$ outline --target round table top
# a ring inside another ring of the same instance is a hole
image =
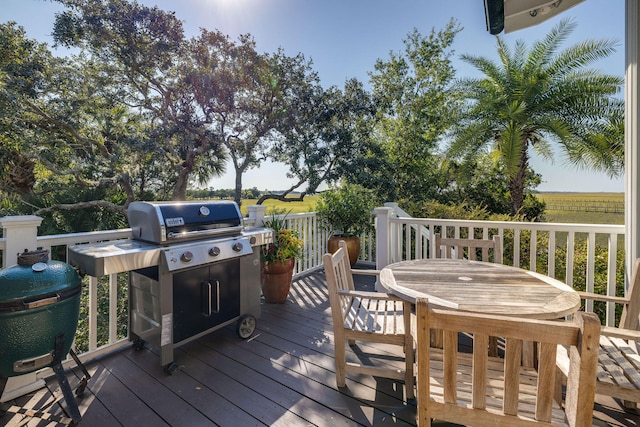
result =
[[[443,308],[448,308],[471,312],[541,319],[557,319],[576,312],[580,307],[580,297],[572,288],[557,280],[541,274],[519,268],[499,264],[461,259],[422,259],[399,262],[389,265],[381,270],[380,283],[387,291],[400,297],[415,302],[417,297],[428,297],[430,304]]]

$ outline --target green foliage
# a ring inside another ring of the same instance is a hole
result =
[[[570,164],[605,171],[614,176],[622,174],[623,103],[616,95],[623,83],[621,78],[585,68],[596,60],[606,58],[614,49],[614,41],[585,41],[560,51],[561,44],[576,26],[564,19],[542,40],[535,42],[529,51],[523,41],[517,41],[514,48],[509,47],[501,37],[497,37],[498,63],[482,57],[463,55],[463,59],[484,74],[484,78],[460,80],[459,87],[468,101],[455,129],[455,139],[450,148],[450,156],[468,161],[488,150],[499,160],[501,169],[507,178],[511,213],[520,212],[524,202],[526,182],[529,165],[529,150],[533,150],[545,159],[553,159],[552,143],[558,145]]]
[[[86,196],[93,187],[95,196],[119,200],[122,204],[109,206],[116,212],[134,200],[185,200],[189,184],[206,182],[223,171],[226,155],[230,155],[238,177],[270,156],[275,158],[281,151],[269,149],[284,137],[294,123],[301,129],[317,120],[331,124],[321,135],[326,142],[331,137],[344,142],[341,151],[330,156],[321,156],[311,149],[290,162],[292,175],[305,168],[318,174],[300,177],[300,182],[312,182],[311,193],[323,179],[333,179],[322,171],[325,166],[337,167],[336,158],[347,159],[351,153],[349,133],[359,111],[348,97],[338,99],[339,107],[316,110],[307,94],[317,91],[323,104],[325,96],[309,61],[302,55],[288,57],[280,50],[272,54],[259,54],[250,35],[240,36],[236,42],[218,31],[203,30],[190,40],[185,37],[181,21],[173,13],[127,1],[58,0],[67,8],[56,16],[53,33],[56,44],[75,48],[80,54],[55,59],[44,45],[27,39],[23,30],[10,24],[0,27],[0,72],[3,82],[0,88],[0,156],[2,163],[0,186],[26,210],[31,205],[44,209],[64,203],[55,197],[46,199],[40,195],[47,179],[57,184],[57,177],[70,177]],[[240,202],[242,181],[238,178],[234,198]],[[366,93],[354,83],[353,99]],[[63,210],[57,213],[64,216],[69,212],[70,202]],[[105,198],[81,202],[96,201],[106,208]],[[300,140],[303,147],[310,140]]]
[[[333,85],[325,91],[317,85],[298,86],[297,90],[304,101],[290,104],[282,118],[285,122],[282,130],[284,138],[276,143],[269,153],[274,160],[288,165],[290,177],[295,178],[295,184],[285,191],[284,196],[306,182],[305,194],[314,194],[321,183],[336,183],[341,177],[365,174],[370,170],[367,165],[371,147],[371,134],[375,121],[376,106],[373,98],[364,88],[362,83],[355,79],[351,79],[346,82],[343,91]]]
[[[338,187],[333,187],[326,191],[320,194],[316,206],[317,214],[323,226],[328,230],[336,235],[347,237],[355,236],[359,236],[364,232],[372,229],[372,211],[375,206],[375,201],[372,192],[359,185],[344,182]]]
[[[374,97],[378,102],[378,118],[374,134],[379,147],[372,147],[364,167],[349,172],[349,179],[375,189],[380,198],[386,200],[398,200],[402,197],[410,197],[415,201],[436,199],[441,189],[438,173],[440,158],[438,154],[440,141],[457,116],[459,97],[451,88],[455,73],[450,58],[452,54],[451,46],[457,33],[462,29],[452,20],[440,31],[433,30],[428,36],[422,36],[415,28],[404,41],[405,51],[397,53],[392,52],[387,60],[378,60],[375,65],[375,71],[370,74]],[[367,171],[369,176],[361,176],[363,170]]]
[[[286,215],[283,210],[278,210],[274,209],[271,213],[271,217],[264,221],[264,227],[271,228],[274,232],[274,242],[261,246],[261,261],[274,263],[279,262],[284,263],[287,259],[299,257],[302,253],[303,247],[303,240],[299,238],[297,230],[286,229]]]
[[[441,165],[442,175],[446,177],[443,184],[444,189],[438,196],[438,201],[451,205],[462,204],[481,207],[491,213],[500,214],[510,212],[510,199],[508,183],[508,178],[503,172],[499,163],[493,158],[487,155],[478,155],[470,161],[459,163],[451,159],[444,160]],[[540,182],[540,176],[528,169],[525,177],[524,202],[523,206],[518,213],[525,218],[534,219],[540,219],[544,211],[545,204],[535,196],[533,190]],[[450,185],[446,185],[447,180],[451,181]]]
[[[476,206],[471,206],[466,203],[462,203],[455,205],[449,205],[440,203],[436,201],[429,201],[425,202],[412,202],[402,203],[403,208],[413,217],[420,218],[464,219],[475,220],[487,220],[491,214],[484,208]]]

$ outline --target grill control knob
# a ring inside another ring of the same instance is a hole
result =
[[[233,250],[237,252],[238,252],[242,251],[243,247],[242,243],[240,242],[236,242],[232,247]]]
[[[192,261],[193,259],[193,253],[189,251],[186,251],[181,255],[180,260],[187,263]]]
[[[210,212],[210,210],[209,208],[205,206],[201,206],[199,209],[199,216],[204,217],[205,217],[209,216]]]
[[[221,251],[219,247],[215,246],[211,248],[210,248],[208,252],[210,256],[215,257],[219,255]]]

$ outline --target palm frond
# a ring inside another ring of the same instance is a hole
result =
[[[616,50],[617,41],[613,39],[607,39],[603,40],[586,40],[578,43],[564,50],[553,59],[545,70],[548,74],[556,78],[560,78],[572,72],[585,66],[596,62],[613,54]]]
[[[576,25],[571,19],[563,19],[555,26],[551,30],[543,40],[535,42],[532,48],[529,52],[527,63],[525,69],[526,74],[538,73],[539,71],[544,69],[546,64],[550,63],[562,43],[567,40],[568,36],[572,33]]]

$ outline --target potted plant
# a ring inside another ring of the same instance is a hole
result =
[[[271,217],[264,222],[264,226],[273,230],[274,236],[273,242],[261,247],[261,284],[262,292],[266,302],[271,303],[285,303],[290,289],[295,263],[295,258],[301,255],[303,248],[303,240],[300,239],[296,230],[291,230],[286,228],[286,215],[282,216],[283,211],[274,210]]]
[[[331,234],[327,244],[327,249],[332,253],[336,251],[340,240],[344,240],[347,244],[350,262],[353,267],[358,258],[361,244],[360,237],[363,233],[372,229],[372,211],[374,207],[374,198],[370,191],[359,185],[344,182],[338,187],[333,187],[320,194],[316,207],[316,211],[321,223]]]

